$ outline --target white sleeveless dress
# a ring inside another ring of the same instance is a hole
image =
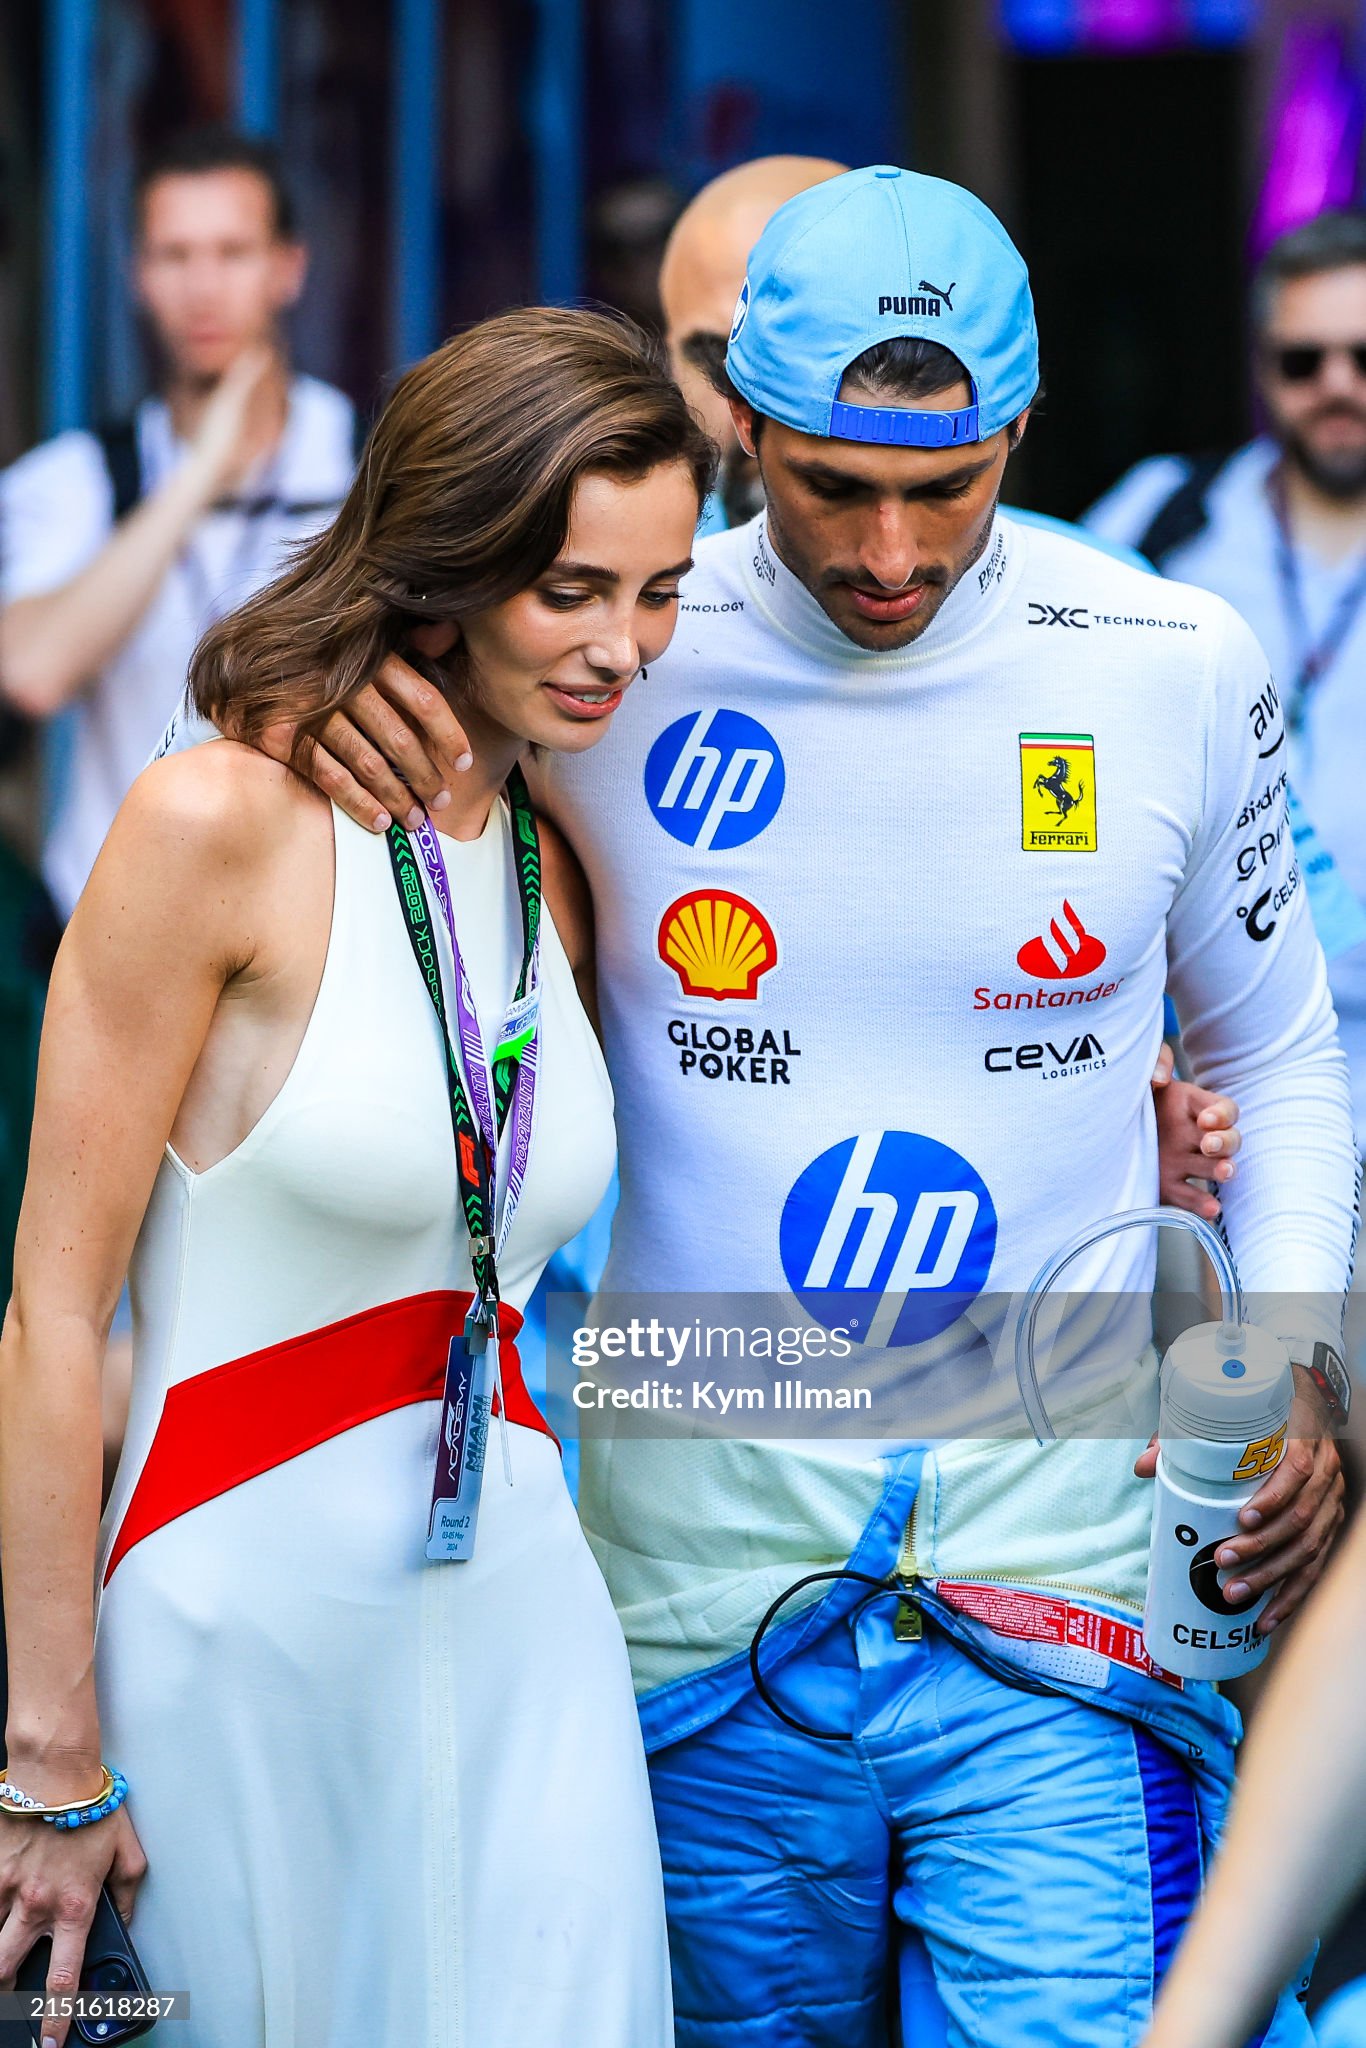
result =
[[[437,1022],[412,956],[384,844],[333,811],[337,876],[330,942],[315,1007],[291,1073],[251,1134],[221,1163],[194,1174],[168,1148],[134,1254],[135,1379],[125,1450],[101,1532],[96,1666],[105,1753],[130,1779],[129,1811],[150,1863],[131,1927],[155,1990],[190,1993],[189,2024],[174,2028],[176,2048],[661,2048],[672,2039],[661,1878],[623,1638],[564,1485],[557,1447],[534,1412],[505,1345],[511,1487],[493,1424],[474,1559],[431,1564],[424,1551],[442,1372],[471,1287]],[[592,1214],[614,1158],[610,1084],[550,917],[543,936],[542,1049],[530,1170],[499,1273],[509,1310],[522,1308],[548,1256]],[[443,841],[461,941],[486,1032],[511,998],[521,952],[507,812],[500,801],[478,842]]]

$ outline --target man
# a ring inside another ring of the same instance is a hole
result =
[[[764,507],[758,463],[738,440],[728,403],[714,381],[724,360],[734,306],[745,277],[747,257],[780,205],[849,168],[830,159],[773,155],[728,169],[702,187],[675,222],[660,267],[659,288],[674,376],[722,451],[720,488],[709,500],[698,530],[700,538],[745,523]],[[1161,1200],[1214,1221],[1219,1203],[1207,1184],[1232,1179],[1238,1145],[1235,1104],[1174,1079],[1173,1049],[1162,1046],[1154,1079],[1159,1096]],[[557,1256],[546,1276],[545,1289],[595,1292],[604,1267],[608,1238],[600,1216],[585,1243]],[[1040,515],[1013,509],[1012,516],[1056,530],[1080,532]],[[1131,549],[1114,548],[1122,558],[1143,562]],[[1206,1166],[1199,1182],[1189,1176],[1190,1165]],[[615,1187],[604,1213],[609,1220],[617,1199]],[[1315,900],[1318,876],[1310,875],[1311,905]],[[544,1290],[535,1299],[544,1320]],[[1168,1253],[1186,1249],[1168,1242]]]
[[[1090,512],[1085,523],[1100,536],[1134,544],[1169,575],[1220,593],[1243,615],[1266,650],[1287,713],[1289,778],[1352,894],[1328,923],[1316,903],[1352,1085],[1357,1134],[1366,1133],[1366,853],[1366,814],[1359,789],[1366,760],[1366,212],[1329,212],[1277,241],[1262,262],[1252,291],[1256,385],[1268,431],[1232,456],[1194,461],[1165,457],[1142,463]],[[1268,807],[1246,849],[1249,930],[1259,931],[1271,915],[1260,848],[1278,828],[1279,812]]]
[[[832,160],[796,155],[759,158],[727,170],[700,188],[675,222],[661,263],[658,282],[670,357],[676,379],[722,451],[720,482],[703,509],[699,538],[746,522],[764,507],[759,465],[737,437],[729,405],[713,381],[726,353],[728,335],[749,254],[780,205],[849,168]],[[1219,1204],[1208,1183],[1232,1178],[1238,1143],[1235,1104],[1175,1080],[1172,1048],[1162,1046],[1154,1081],[1159,1094],[1160,1158],[1163,1200],[1213,1219]],[[583,1237],[555,1255],[528,1308],[522,1355],[543,1349],[547,1298],[556,1293],[596,1293],[602,1277],[618,1190],[615,1185]],[[566,1470],[574,1471],[578,1442],[570,1440]],[[1198,1181],[1188,1176],[1192,1166],[1205,1169]]]
[[[29,453],[0,478],[0,694],[21,713],[43,720],[71,705],[75,724],[69,769],[43,853],[45,876],[61,917],[69,915],[116,809],[158,739],[196,641],[212,620],[279,571],[288,545],[326,523],[347,487],[354,459],[355,419],[343,393],[290,371],[283,323],[304,284],[307,260],[273,153],[260,143],[222,131],[198,131],[151,162],[138,187],[135,284],[162,370],[159,393],[106,433],[69,432]]]
[[[814,1331],[875,1332],[869,1365],[903,1375],[902,1436],[878,1445],[780,1438],[584,1441],[582,1511],[631,1643],[663,1845],[682,2048],[905,2041],[1128,2043],[1142,2024],[1227,1792],[1236,1716],[1208,1686],[1165,1683],[1139,1641],[1153,1458],[1122,1438],[1012,1443],[1013,1379],[995,1366],[1001,1307],[1072,1234],[1153,1199],[1157,1166],[1148,1088],[1169,972],[1197,1077],[1241,1096],[1253,1169],[1225,1195],[1226,1224],[1246,1282],[1298,1361],[1291,1447],[1218,1560],[1229,1603],[1280,1585],[1264,1621],[1273,1627],[1305,1597],[1342,1516],[1329,1408],[1346,1397],[1335,1345],[1348,1266],[1354,1173],[1342,1058],[1287,839],[1268,857],[1277,910],[1257,942],[1237,916],[1242,823],[1282,729],[1259,649],[1227,606],[1150,580],[1089,547],[997,517],[998,491],[1039,381],[1026,271],[998,223],[959,189],[882,165],[826,182],[780,209],[753,254],[728,346],[734,424],[762,468],[768,517],[702,544],[663,671],[631,691],[600,754],[542,774],[543,801],[579,849],[595,894],[604,1034],[618,1105],[623,1180],[606,1291],[661,1310],[681,1294],[738,1323],[737,1298],[767,1294]],[[315,772],[373,823],[376,741],[422,791],[420,726],[453,759],[463,743],[449,715],[393,665],[357,729],[332,721]],[[1147,1309],[1152,1247],[1129,1235],[1089,1258],[1085,1286]],[[1155,1361],[1137,1340],[1123,1370],[1132,1430],[1153,1426]],[[947,1412],[993,1416],[995,1436],[941,1427]],[[759,1693],[751,1658],[767,1610],[803,1591],[763,1635]],[[1269,2040],[1309,2038],[1292,2000]]]

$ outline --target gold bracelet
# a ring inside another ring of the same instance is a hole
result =
[[[8,1771],[0,1768],[0,1791],[0,1812],[7,1812],[19,1817],[48,1818],[85,1811],[106,1801],[114,1789],[114,1778],[108,1767],[101,1763],[102,1783],[99,1792],[86,1798],[63,1804],[49,1804],[35,1800],[8,1783]]]

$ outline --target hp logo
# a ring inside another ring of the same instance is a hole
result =
[[[652,746],[645,766],[645,793],[654,817],[672,837],[700,851],[731,849],[753,839],[771,822],[782,800],[786,774],[776,742],[764,727],[744,714],[724,709],[687,715],[670,725]]]
[[[927,1341],[954,1323],[985,1284],[995,1248],[998,1221],[988,1189],[971,1165],[951,1148],[920,1135],[891,1131],[849,1138],[826,1151],[803,1171],[788,1194],[780,1224],[780,1251],[786,1278],[809,1315],[828,1328],[847,1327],[856,1342],[898,1346]]]

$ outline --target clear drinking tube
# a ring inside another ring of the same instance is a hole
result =
[[[1034,1350],[1037,1319],[1044,1300],[1065,1267],[1100,1241],[1134,1227],[1175,1227],[1196,1235],[1215,1269],[1220,1288],[1223,1335],[1231,1350],[1235,1348],[1244,1318],[1244,1304],[1238,1275],[1228,1245],[1208,1223],[1186,1212],[1162,1206],[1124,1212],[1076,1234],[1044,1264],[1027,1290],[1028,1306],[1016,1327],[1015,1360],[1017,1381],[1022,1402],[1038,1442],[1056,1439],[1038,1381]]]

